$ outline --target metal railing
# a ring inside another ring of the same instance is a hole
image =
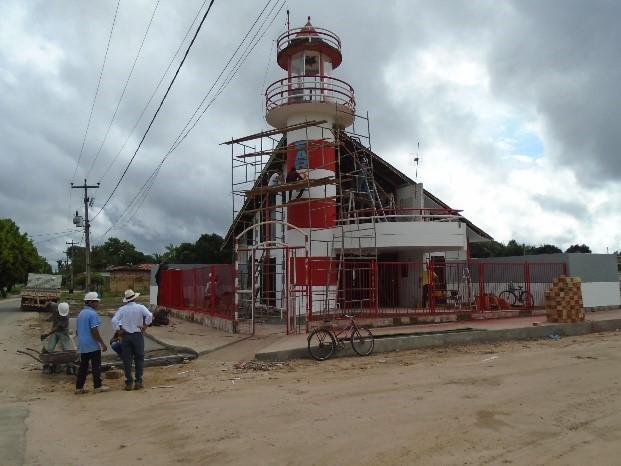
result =
[[[440,314],[452,314],[503,311],[514,311],[514,315],[524,312],[529,313],[544,306],[544,294],[551,286],[554,278],[566,274],[566,263],[489,263],[474,261],[427,262],[419,261],[376,261],[372,260],[342,261],[335,260],[333,264],[322,262],[315,263],[310,259],[310,269],[322,267],[338,278],[336,308],[319,306],[309,312],[308,320],[312,321],[352,314],[366,318],[384,318]],[[509,299],[507,292],[512,293],[516,299]]]
[[[340,51],[341,49],[341,40],[336,34],[326,29],[320,28],[315,28],[311,29],[304,27],[300,27],[287,30],[277,38],[277,53],[292,45],[305,42],[321,41]]]
[[[385,222],[411,222],[446,221],[451,222],[463,220],[463,217],[458,213],[462,210],[442,208],[368,208],[364,209],[360,209],[348,212],[348,217],[337,220],[342,224],[354,224],[358,222],[369,222],[373,220]]]
[[[354,88],[346,82],[339,79],[324,75],[310,76],[297,75],[278,80],[270,85],[265,92],[266,100],[266,111],[286,105],[305,103],[329,103],[338,105],[342,105],[353,112],[355,108]]]

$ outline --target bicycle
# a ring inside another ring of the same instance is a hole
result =
[[[508,289],[501,292],[498,297],[503,300],[507,302],[511,306],[516,306],[516,302],[520,305],[532,308],[534,301],[532,294],[526,290],[523,289],[523,286],[519,285],[517,287],[511,282],[508,287]]]
[[[368,356],[373,351],[374,345],[374,337],[370,330],[357,325],[353,316],[347,315],[345,317],[350,320],[347,326],[340,330],[335,330],[332,324],[322,326],[312,331],[307,340],[308,346],[308,350],[312,358],[318,361],[325,361],[334,355],[337,350],[342,350],[345,346],[345,342],[349,341],[355,353],[361,356]]]

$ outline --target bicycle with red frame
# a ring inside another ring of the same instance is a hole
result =
[[[320,361],[326,360],[333,356],[337,351],[345,347],[346,342],[350,342],[354,352],[360,356],[367,356],[373,351],[374,345],[374,337],[370,330],[366,328],[358,326],[353,316],[345,315],[349,322],[344,328],[340,329],[336,328],[331,322],[312,331],[307,338],[308,346],[308,350],[313,359]]]

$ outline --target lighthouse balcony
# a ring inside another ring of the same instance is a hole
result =
[[[315,45],[320,46],[327,46],[334,49],[340,53],[341,49],[341,40],[336,34],[326,29],[307,25],[303,27],[289,29],[282,34],[277,39],[277,52],[279,55],[284,51],[296,47],[308,49]]]
[[[300,75],[282,79],[271,84],[266,91],[266,118],[269,124],[275,127],[284,127],[291,116],[303,114],[326,115],[338,126],[344,128],[352,124],[355,111],[355,104],[354,89],[345,81],[328,76],[321,75],[311,76],[304,76]]]
[[[393,209],[357,217],[357,218],[340,219],[341,227],[336,230],[335,237],[342,237],[342,243],[346,250],[365,248],[391,249],[400,248],[433,248],[445,250],[457,250],[465,248],[466,242],[466,226],[457,211],[450,209]]]

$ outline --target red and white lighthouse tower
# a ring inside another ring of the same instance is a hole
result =
[[[355,109],[354,90],[349,84],[332,76],[332,72],[342,63],[341,42],[337,35],[327,30],[313,27],[309,18],[305,26],[288,30],[277,39],[277,59],[279,66],[287,72],[287,77],[273,83],[266,89],[266,121],[275,128],[286,128],[287,146],[283,172],[289,181],[301,176],[308,186],[304,189],[295,190],[285,206],[287,224],[291,225],[285,233],[286,244],[293,247],[307,246],[308,261],[303,257],[298,257],[295,267],[294,283],[311,285],[313,309],[319,309],[332,303],[336,295],[336,274],[331,272],[330,261],[333,254],[333,240],[337,219],[337,193],[335,181],[337,166],[334,131],[346,128],[353,123]],[[289,129],[297,124],[300,129]]]

